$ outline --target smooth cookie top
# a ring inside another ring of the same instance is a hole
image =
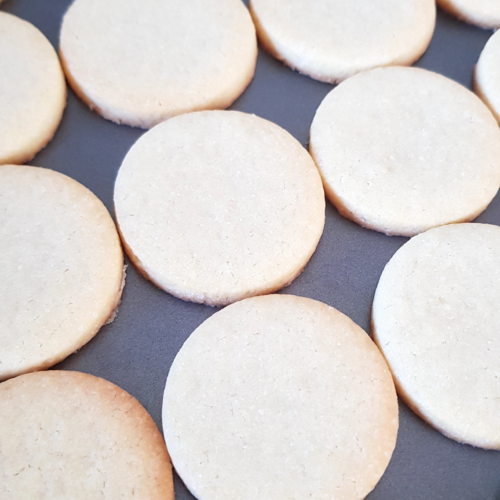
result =
[[[38,167],[5,165],[0,167],[0,260],[2,264],[0,268],[0,380],[31,371],[47,368],[60,361],[89,341],[113,314],[120,299],[123,281],[123,257],[118,235],[112,219],[101,201],[82,185],[60,173]]]
[[[241,0],[120,0],[76,0],[64,16],[60,37],[60,54],[67,77],[75,92],[92,108],[106,118],[116,122],[144,128],[149,128],[173,116],[186,112],[204,109],[218,109],[227,107],[241,94],[253,77],[257,54],[255,29],[247,10]]]
[[[484,210],[496,194],[500,184],[500,130],[490,111],[474,94],[457,83],[438,74],[417,68],[387,67],[363,72],[342,83],[328,94],[319,107],[312,123],[310,137],[310,151],[321,173],[326,194],[342,215],[365,227],[392,235],[412,236],[433,227],[454,222],[471,221]]]
[[[174,466],[190,491],[200,500],[316,498],[362,499],[373,489],[387,466],[395,445],[398,423],[398,406],[394,386],[385,361],[367,334],[346,316],[324,304],[310,299],[286,295],[269,295],[240,301],[218,312],[206,321],[189,337],[174,360],[167,379],[163,403],[163,430]]]
[[[360,71],[379,66],[392,65],[409,65],[421,56],[430,42],[435,27],[436,9],[434,0],[347,0],[317,0],[310,2],[299,0],[250,0],[250,8],[260,41],[269,52],[293,68],[315,79],[332,83],[341,81]]]
[[[29,160],[51,140],[60,122],[66,102],[66,86],[64,76],[55,50],[42,33],[32,24],[5,12],[0,13],[0,164],[21,164]]]
[[[500,3],[496,0],[437,0],[437,5],[463,21],[488,29],[500,28]]]
[[[159,125],[141,137],[131,149],[124,160],[116,179],[114,199],[118,224],[128,255],[143,274],[161,288],[182,299],[214,305],[224,305],[249,296],[272,292],[290,283],[302,270],[315,250],[324,227],[325,201],[320,176],[310,155],[290,134],[275,124],[256,116],[234,111],[205,111],[178,116]]]
[[[454,224],[432,229],[412,239],[399,249],[384,269],[377,288],[373,305],[373,335],[390,366],[400,394],[419,415],[447,436],[458,441],[485,448],[500,449],[500,363],[498,355],[500,348],[500,227],[482,224]]]
[[[174,500],[174,494],[170,459],[161,435],[152,419],[138,401],[119,387],[103,379],[77,372],[63,371],[48,371],[24,375],[0,384],[0,498],[12,500],[23,500],[36,498],[42,500],[85,500],[97,498],[128,500],[140,499],[157,500]]]
[[[497,32],[491,36],[481,53],[474,72],[474,90],[478,96],[482,99],[500,123],[500,36]]]

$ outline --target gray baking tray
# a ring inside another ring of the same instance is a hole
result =
[[[161,429],[161,409],[163,390],[169,368],[176,354],[190,333],[217,309],[184,302],[156,288],[129,264],[122,303],[115,321],[104,327],[92,341],[55,368],[84,371],[112,381],[133,395],[145,406]],[[481,450],[449,440],[423,422],[400,402],[400,427],[396,449],[387,471],[368,499],[374,500],[500,500],[500,452]],[[323,301],[345,313],[369,333],[370,304],[383,266],[407,239],[387,236],[360,227],[340,216],[331,204],[327,203],[325,230],[315,254],[303,272],[285,291]],[[115,177],[123,158],[131,146],[144,131],[108,122],[91,111],[69,90],[68,102],[61,125],[51,143],[29,163],[60,171],[79,181],[95,193],[113,214],[112,196]],[[317,106],[333,86],[315,81],[286,67],[260,49],[255,79],[231,108],[261,116],[283,126],[307,148],[309,128]],[[470,88],[473,68],[484,45],[492,33],[460,22],[439,11],[436,30],[429,49],[415,65],[441,73]],[[61,19],[71,0],[4,0],[0,9],[33,22],[57,48]],[[498,195],[477,222],[500,224],[500,198]],[[177,500],[187,500],[193,498],[176,476],[175,485]]]

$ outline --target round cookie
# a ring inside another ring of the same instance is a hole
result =
[[[60,37],[60,55],[68,80],[78,96],[105,118],[116,122],[144,128],[149,128],[175,115],[196,110],[226,108],[241,94],[253,77],[257,54],[257,45],[255,31],[250,15],[241,0],[106,0],[75,0],[64,16]]]
[[[373,335],[391,368],[399,393],[416,413],[448,437],[460,442],[491,449],[500,449],[500,365],[498,353],[500,348],[500,227],[481,224],[458,224],[435,228],[415,237],[399,249],[384,269],[377,288],[373,305]]]
[[[492,112],[499,123],[500,121],[500,91],[498,90],[500,86],[500,36],[497,31],[487,42],[481,53],[474,72],[474,90],[477,94],[489,108]]]
[[[14,163],[18,165],[29,160],[51,140],[60,122],[66,102],[66,87],[63,73],[56,53],[51,44],[35,26],[10,14],[0,11],[0,86],[0,164]]]
[[[328,94],[317,111],[311,127],[310,140],[310,151],[321,173],[327,196],[342,215],[365,227],[391,235],[411,236],[436,226],[454,222],[470,221],[480,214],[495,196],[500,184],[500,132],[497,124],[487,107],[471,92],[455,82],[435,73],[416,68],[388,67],[363,72],[342,83]]]
[[[117,386],[103,379],[77,372],[61,371],[48,371],[24,375],[0,384],[0,462],[2,466],[2,480],[0,484],[0,497],[11,500],[21,500],[37,498],[84,500],[99,498],[130,500],[138,498],[152,500],[174,500],[171,463],[162,436],[150,416],[137,400]]]
[[[317,0],[311,3],[300,0],[250,0],[250,8],[261,43],[271,54],[292,68],[315,79],[332,83],[341,81],[360,71],[384,65],[409,65],[419,58],[428,47],[435,27],[436,9],[434,0],[348,0]]]
[[[191,492],[200,500],[318,498],[362,499],[372,490],[385,470],[395,446],[398,424],[397,398],[389,370],[379,351],[365,332],[339,311],[314,300],[287,295],[271,295],[246,299],[219,311],[206,321],[189,337],[174,360],[167,379],[163,403],[163,430],[173,465]]]
[[[36,167],[4,165],[0,167],[0,211],[1,215],[0,234],[0,317],[0,380],[31,371],[45,369],[60,361],[88,342],[114,313],[120,300],[123,278],[123,257],[118,235],[112,219],[100,200],[79,183],[57,172]]]
[[[290,134],[275,124],[256,116],[234,111],[205,111],[179,116],[157,126],[139,139],[125,158],[117,176],[114,199],[118,225],[127,253],[142,273],[159,287],[182,299],[213,305],[224,305],[249,296],[272,292],[290,283],[302,270],[315,250],[324,227],[325,201],[320,176],[309,154]]]
[[[438,6],[463,21],[488,29],[495,29],[500,27],[500,3],[496,0],[437,0]]]

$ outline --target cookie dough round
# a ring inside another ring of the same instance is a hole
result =
[[[409,65],[419,58],[428,47],[435,28],[436,9],[434,0],[328,0],[316,0],[312,2],[301,0],[250,0],[250,8],[260,41],[271,54],[289,66],[315,79],[332,83],[341,81],[360,71],[384,65]]]
[[[51,44],[35,26],[19,18],[1,11],[0,14],[0,164],[14,163],[21,164],[29,160],[51,140],[60,122],[66,102],[66,87],[63,73],[56,53]]]
[[[29,498],[87,500],[93,498],[132,500],[138,498],[152,500],[174,500],[171,463],[162,436],[150,416],[137,400],[117,386],[103,379],[77,372],[61,371],[48,371],[24,375],[0,384],[0,458],[1,468],[0,497],[11,500],[25,500]]]
[[[491,449],[500,449],[500,357],[500,307],[500,227],[482,224],[458,224],[435,228],[412,239],[395,254],[382,273],[373,304],[373,331],[375,339],[389,363],[400,394],[416,413],[447,436],[460,442]]]
[[[489,39],[482,51],[474,71],[474,90],[476,93],[490,109],[500,123],[500,34],[498,31]]]
[[[60,173],[38,167],[5,165],[0,167],[0,263],[0,380],[31,371],[45,369],[60,361],[89,341],[113,314],[120,300],[123,277],[123,257],[118,235],[112,219],[100,200],[82,185]]]
[[[320,302],[290,295],[271,295],[247,299],[223,309],[204,322],[187,340],[174,360],[167,379],[163,404],[163,430],[174,466],[190,491],[200,500],[318,498],[362,499],[372,490],[384,472],[395,446],[398,424],[398,406],[393,382],[383,357],[366,333],[342,313]]]
[[[177,117],[159,125],[141,137],[130,150],[119,171],[115,186],[115,207],[118,225],[127,253],[143,274],[161,288],[182,299],[214,305],[224,305],[249,296],[272,292],[290,283],[302,270],[315,250],[324,227],[325,201],[320,176],[309,154],[290,134],[275,124],[256,116],[234,111],[203,111]]]
[[[342,215],[365,227],[391,235],[413,236],[432,227],[454,222],[470,221],[480,214],[495,196],[500,184],[500,130],[490,111],[474,94],[455,82],[435,73],[415,68],[392,67],[376,69],[361,73],[342,83],[328,94],[318,109],[312,124],[310,138],[310,151],[320,170],[327,196]]]
[[[68,80],[78,96],[105,118],[116,122],[144,128],[149,128],[173,116],[186,112],[205,109],[218,109],[227,107],[242,93],[253,77],[257,54],[255,29],[248,12],[241,0],[103,0],[75,0],[64,17],[60,37],[60,55]]]
[[[500,27],[500,3],[496,0],[437,0],[438,6],[463,21],[488,29],[495,29]]]

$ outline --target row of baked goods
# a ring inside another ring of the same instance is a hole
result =
[[[221,0],[209,4],[195,0],[183,2],[136,2],[76,0],[63,17],[59,45],[61,60],[68,81],[78,96],[104,117],[119,123],[148,128],[179,114],[196,110],[226,108],[244,91],[254,75],[257,53],[257,41],[252,17],[240,0]],[[260,41],[266,49],[292,67],[314,78],[330,82],[339,82],[361,71],[385,65],[409,65],[421,56],[430,42],[435,26],[436,7],[433,0],[402,2],[391,0],[344,2],[330,0],[311,5],[299,0],[293,2],[252,0],[250,8]],[[62,116],[66,97],[63,74],[54,51],[43,35],[29,23],[2,13],[1,62],[6,69],[2,83],[2,106],[6,109],[1,124],[0,163],[22,163],[32,158],[52,137]],[[489,104],[495,100],[487,86],[494,87],[494,70],[481,70],[478,86],[479,92]],[[478,9],[493,17],[495,7],[485,0]],[[452,2],[443,2],[443,6],[451,9]],[[491,42],[487,52],[494,50]]]
[[[411,239],[393,257],[382,274],[373,305],[373,333],[384,357],[364,331],[337,310],[318,301],[289,295],[269,295],[241,300],[219,311],[193,332],[177,355],[167,378],[163,404],[163,431],[174,466],[190,491],[199,499],[274,497],[290,496],[313,497],[363,498],[372,490],[388,466],[396,441],[398,426],[398,406],[390,368],[400,395],[419,415],[449,437],[465,443],[492,449],[500,448],[498,421],[498,323],[500,228],[482,224],[454,224],[435,228]],[[49,371],[18,376],[0,385],[0,434],[5,474],[0,490],[8,498],[21,498],[30,491],[44,491],[51,495],[72,493],[76,499],[99,493],[111,498],[132,498],[138,494],[164,499],[173,497],[170,459],[156,426],[136,400],[109,382],[76,372]]]
[[[324,229],[325,205],[322,178],[328,196],[341,213],[364,226],[390,234],[411,236],[436,226],[473,219],[486,208],[500,186],[500,130],[489,110],[470,91],[436,74],[413,68],[385,68],[363,72],[334,88],[321,105],[311,126],[311,150],[318,166],[296,140],[279,126],[255,116],[233,111],[207,111],[183,114],[158,125],[141,137],[125,157],[116,179],[114,201],[118,227],[126,251],[137,268],[160,288],[185,300],[220,306],[255,295],[275,292],[291,282],[305,267],[316,248]],[[123,258],[115,226],[101,202],[80,184],[46,168],[1,166],[1,208],[8,222],[1,229],[6,242],[1,251],[9,264],[4,278],[6,319],[11,310],[9,341],[10,362],[2,360],[2,378],[55,364],[92,338],[117,307],[123,282]],[[28,356],[18,338],[27,330],[32,339],[37,329],[44,334],[43,348],[36,346],[38,361]],[[74,331],[75,339],[61,350],[61,338],[67,330]],[[53,302],[41,303],[35,299],[44,290]],[[54,313],[57,303],[64,304],[62,318]],[[56,357],[49,343],[61,351]]]
[[[385,2],[303,8],[292,3],[251,1],[251,10],[262,44],[286,63],[316,78],[342,82],[320,105],[311,127],[310,156],[292,136],[272,122],[242,112],[198,110],[226,107],[245,89],[253,74],[257,51],[253,23],[242,3],[226,1],[201,9],[197,2],[127,2],[76,0],[63,19],[60,50],[67,78],[79,96],[106,119],[150,129],[133,145],[117,173],[114,200],[118,231],[101,201],[76,181],[48,169],[17,165],[0,165],[0,256],[0,381],[0,415],[0,456],[6,468],[0,487],[1,498],[25,498],[42,490],[47,497],[173,498],[170,458],[157,427],[137,401],[113,384],[88,375],[58,371],[43,372],[88,342],[116,314],[124,284],[123,245],[132,263],[157,286],[181,299],[225,307],[194,331],[177,355],[167,379],[163,403],[163,432],[175,468],[191,492],[201,500],[266,497],[365,498],[382,476],[394,450],[398,427],[397,391],[422,418],[453,439],[485,448],[500,449],[498,374],[498,262],[500,231],[496,226],[453,223],[473,220],[492,201],[500,184],[500,131],[492,114],[474,94],[436,73],[405,67],[368,69],[383,64],[409,64],[425,50],[434,29],[435,2]],[[373,305],[373,342],[352,320],[326,304],[297,296],[271,294],[290,283],[308,263],[322,235],[325,217],[325,192],[340,213],[363,226],[389,234],[415,236],[399,250],[383,272]],[[15,17],[0,13],[0,55],[5,47],[16,99],[8,98],[10,124],[4,163],[24,163],[49,141],[62,114],[67,93],[56,54],[36,29]],[[346,15],[345,32],[331,43],[355,39],[338,71],[324,77],[323,48],[310,52],[303,41],[295,45],[286,28],[295,26],[298,11],[304,31],[324,38],[323,24],[310,22],[309,14],[326,21]],[[382,49],[375,32],[387,32],[395,21],[402,39],[394,36],[394,55]],[[178,69],[173,86],[165,83],[172,70],[155,71],[167,59]],[[387,58],[373,62],[366,46]],[[24,63],[28,52],[43,68]],[[362,61],[351,51],[358,48],[368,57]],[[36,118],[43,115],[45,122],[29,130]],[[347,16],[366,20],[372,31]],[[144,44],[127,45],[137,35]],[[160,26],[166,38],[155,38]]]

